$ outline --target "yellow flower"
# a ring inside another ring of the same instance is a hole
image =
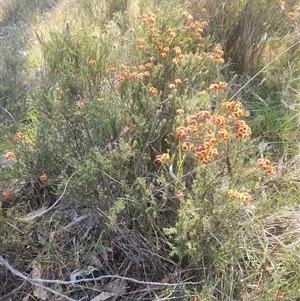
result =
[[[177,109],[176,112],[179,116],[180,115],[184,114],[184,110],[182,109]]]

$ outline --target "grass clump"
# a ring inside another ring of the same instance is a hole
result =
[[[45,279],[40,292],[30,280],[23,288],[16,288],[14,275],[4,269],[5,285],[1,293],[5,297],[23,298],[27,293],[45,301],[62,294],[69,300],[104,298],[101,294],[109,290],[119,300],[170,298],[184,300],[256,300],[279,299],[284,295],[297,300],[298,277],[286,278],[285,272],[290,273],[296,260],[291,250],[298,250],[294,209],[295,198],[284,201],[282,191],[292,195],[291,181],[298,185],[297,161],[290,152],[289,165],[278,160],[281,152],[255,150],[257,141],[250,137],[252,132],[260,139],[282,143],[292,127],[285,126],[282,132],[271,131],[271,127],[280,128],[284,119],[289,126],[289,111],[282,112],[280,123],[273,103],[280,104],[277,93],[266,95],[263,111],[259,104],[265,96],[248,86],[243,93],[235,93],[235,84],[239,90],[242,85],[230,76],[230,62],[235,62],[235,52],[227,49],[230,38],[222,31],[241,2],[237,1],[212,15],[210,5],[162,1],[158,5],[145,1],[140,3],[141,15],[137,14],[138,8],[127,1],[102,3],[72,1],[64,4],[77,16],[76,23],[71,15],[62,17],[54,8],[48,27],[36,28],[36,40],[32,45],[29,63],[36,76],[26,96],[26,120],[13,128],[14,134],[6,133],[8,143],[2,146],[5,178],[12,180],[3,186],[1,216],[1,246],[3,257],[16,268],[31,277]],[[254,48],[247,51],[239,62],[250,75],[249,66],[259,67],[263,49]],[[250,14],[252,19],[270,16],[265,2],[260,14],[248,3],[243,3],[242,10]],[[72,279],[63,286],[48,283],[46,279]],[[285,220],[286,226],[283,232],[278,228],[279,220]],[[286,238],[291,231],[295,234],[295,244]],[[256,102],[245,98],[259,93]],[[122,293],[112,285],[118,280]],[[16,248],[17,257],[11,252],[13,244]],[[23,253],[24,248],[31,249],[28,256]],[[279,19],[270,23],[274,30]],[[81,278],[82,286],[73,284]],[[238,29],[246,35],[245,27]],[[260,113],[254,114],[255,105]]]

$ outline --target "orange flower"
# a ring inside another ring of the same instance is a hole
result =
[[[180,79],[175,79],[174,82],[175,85],[180,85],[182,83]]]
[[[219,88],[222,90],[226,89],[227,85],[227,83],[225,82],[219,82]]]
[[[198,94],[199,96],[203,96],[207,94],[208,93],[204,90],[200,91]]]
[[[96,65],[96,61],[92,59],[90,59],[89,64],[91,66],[95,66]]]
[[[229,196],[235,199],[241,200],[245,205],[249,204],[251,201],[251,196],[247,193],[240,193],[236,191],[232,190],[229,190],[228,193]]]
[[[235,107],[234,110],[231,115],[234,117],[240,117],[244,116],[244,113],[243,109],[239,108],[240,107]]]
[[[213,122],[219,125],[221,125],[225,124],[225,120],[226,121],[224,116],[220,115],[213,115],[211,119],[212,119]]]
[[[101,98],[97,98],[97,102],[101,103],[104,102],[104,98],[102,96]]]
[[[87,102],[81,101],[77,101],[76,104],[79,109],[83,109],[81,108],[85,107],[86,103]]]
[[[137,44],[140,45],[144,44],[144,39],[142,38],[138,38],[136,41]]]
[[[267,173],[272,174],[274,173],[274,168],[273,168],[269,159],[258,159],[257,161],[257,165],[267,171]]]
[[[229,139],[229,135],[228,131],[224,128],[223,128],[219,130],[218,133],[218,137],[223,141],[225,141]]]
[[[187,151],[192,151],[194,148],[194,144],[190,141],[184,141],[181,145],[182,150]]]
[[[182,109],[177,109],[176,112],[179,116],[180,115],[184,114],[184,110]]]
[[[76,111],[74,114],[75,117],[80,117],[82,114],[82,112],[80,111]]]
[[[204,139],[204,143],[206,143],[206,142],[210,144],[211,148],[212,147],[214,146],[216,142],[216,138],[212,136],[209,136]]]
[[[163,44],[160,42],[158,42],[156,48],[160,51],[162,51],[163,47]]]
[[[48,176],[45,174],[42,175],[38,178],[43,182],[47,181],[48,180]]]
[[[189,132],[188,133],[188,129],[182,126],[181,126],[177,128],[176,131],[176,136],[179,138],[185,138]]]
[[[213,91],[218,90],[219,89],[219,85],[217,84],[211,84],[209,87],[210,90]]]
[[[167,53],[163,52],[161,53],[160,54],[161,59],[162,58],[166,58],[167,57]]]
[[[240,197],[240,195],[237,191],[233,190],[228,190],[227,194],[231,197],[235,199],[239,199]]]
[[[193,125],[189,125],[187,128],[187,131],[192,134],[197,133],[198,132],[198,128],[197,127]]]
[[[147,70],[151,70],[152,69],[152,65],[149,63],[147,63],[144,65]]]
[[[25,134],[21,132],[18,132],[18,133],[14,135],[14,140],[17,141],[24,139],[25,139]]]
[[[179,55],[180,53],[181,55],[181,51],[180,47],[177,46],[173,48],[173,51],[174,53]]]
[[[245,126],[240,126],[236,132],[236,138],[245,138],[250,136],[251,134],[251,128],[247,125],[243,125]]]
[[[280,292],[277,290],[276,289],[275,296],[277,300],[282,300],[284,297],[284,293],[282,292]]]
[[[15,154],[12,152],[7,152],[5,155],[5,157],[7,160],[13,158],[15,158]]]
[[[251,201],[251,196],[247,193],[241,193],[240,196],[240,200],[246,205],[250,203]]]
[[[115,71],[115,67],[113,65],[109,65],[108,69],[110,72],[114,72]]]
[[[117,74],[116,79],[118,82],[123,82],[125,79],[123,76],[119,75],[118,76]]]
[[[148,90],[151,95],[156,95],[157,93],[157,89],[153,87],[150,87],[149,90]]]
[[[226,109],[231,110],[234,108],[234,103],[235,105],[234,101],[229,101],[231,102],[225,102],[222,104],[222,108]]]
[[[174,197],[175,197],[175,199],[179,200],[183,198],[185,197],[183,196],[185,196],[183,192],[179,191],[180,192],[176,193]]]
[[[211,117],[210,113],[208,112],[210,111],[200,111],[194,115],[194,119],[195,118],[197,122],[201,122],[205,120],[206,119],[210,119]]]
[[[157,155],[154,160],[154,162],[166,163],[170,161],[170,156],[166,153],[162,153],[164,154]]]
[[[211,151],[211,155],[214,157],[217,157],[218,155],[218,150],[215,148],[214,147]]]
[[[3,192],[3,197],[5,198],[9,198],[11,196],[11,192],[7,190]]]

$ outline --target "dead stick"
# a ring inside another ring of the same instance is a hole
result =
[[[29,282],[34,284],[42,282],[47,283],[52,283],[66,285],[72,285],[83,282],[88,282],[101,280],[111,278],[119,279],[144,285],[148,285],[167,286],[171,287],[185,285],[197,285],[202,283],[202,281],[200,282],[183,282],[175,283],[157,282],[153,282],[141,281],[133,278],[116,275],[108,275],[100,276],[95,278],[81,279],[69,281],[55,280],[42,279],[36,278],[31,278],[22,274],[22,273],[13,268],[1,255],[0,257],[0,263],[1,263],[5,266],[14,274]]]

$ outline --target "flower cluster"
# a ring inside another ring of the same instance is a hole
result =
[[[224,62],[224,57],[223,59],[224,51],[223,52],[222,48],[221,44],[216,44],[212,51],[207,53],[203,53],[203,56],[206,58],[219,64],[223,64]]]
[[[262,159],[262,158],[257,160],[257,165],[267,171],[267,173],[272,174],[274,173],[274,169],[269,159]]]
[[[218,155],[218,151],[215,147],[216,141],[217,141],[215,137],[211,136],[213,137],[207,137],[205,138],[203,143],[199,144],[195,151],[196,154],[202,164],[208,164],[212,157],[217,157]]]
[[[215,83],[210,85],[209,88],[212,91],[214,91],[218,90],[223,91],[227,88],[227,83],[225,82],[220,82],[217,84]]]
[[[233,198],[241,201],[246,205],[250,203],[251,201],[251,196],[247,193],[240,193],[234,190],[229,190],[228,193],[229,196]]]
[[[251,134],[251,128],[246,124],[244,120],[238,120],[234,123],[234,127],[235,133],[236,138],[241,139],[249,137]]]
[[[212,114],[206,110],[202,110],[193,115],[189,116],[185,119],[186,126],[179,126],[176,130],[176,136],[179,140],[181,149],[185,151],[193,152],[202,164],[208,164],[211,160],[219,155],[218,148],[218,144],[222,143],[231,138],[241,139],[249,137],[251,134],[251,129],[244,121],[236,118],[244,115],[243,107],[240,101],[232,101],[230,102],[226,102],[222,104],[221,109],[217,114]],[[221,85],[224,85],[222,86],[226,87],[226,83]]]
[[[164,163],[168,163],[170,161],[170,157],[169,154],[165,153],[161,154],[160,154],[155,157],[154,161],[157,162]]]

